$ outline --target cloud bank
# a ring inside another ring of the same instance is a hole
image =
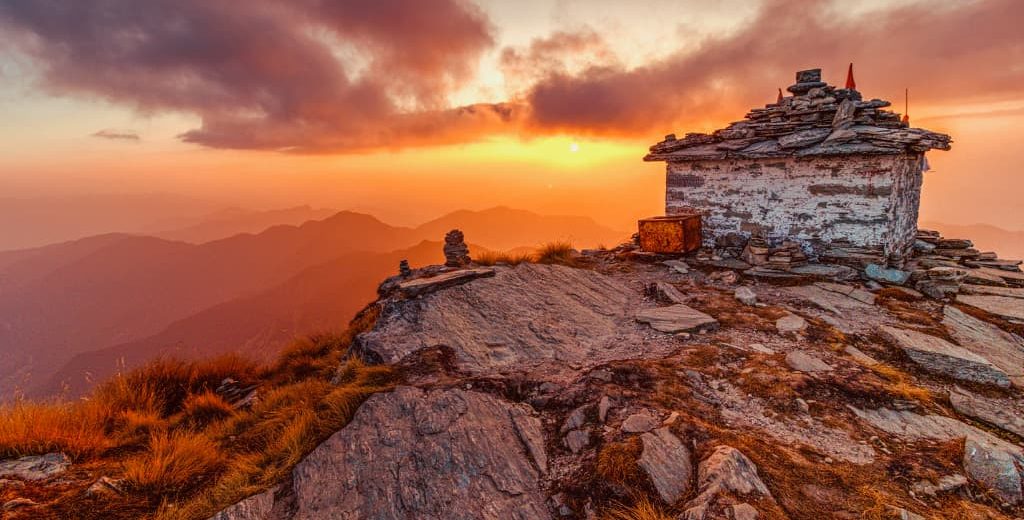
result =
[[[182,140],[214,148],[261,149],[308,153],[341,152],[467,142],[498,133],[533,135],[566,132],[588,135],[651,137],[704,122],[739,118],[745,108],[773,101],[776,87],[785,87],[796,69],[825,65],[828,78],[837,82],[850,60],[872,80],[858,78],[866,94],[899,92],[908,85],[919,102],[1020,99],[1024,92],[1024,33],[1018,27],[1024,8],[1018,0],[988,0],[939,6],[926,2],[859,17],[843,16],[827,4],[787,0],[766,0],[753,22],[725,36],[709,38],[685,50],[667,49],[662,57],[638,67],[625,67],[595,31],[557,32],[524,48],[497,48],[495,27],[478,6],[461,0],[249,0],[243,3],[227,0],[0,0],[0,36],[36,63],[44,89],[57,95],[92,96],[132,106],[141,112],[178,111],[199,114],[203,124],[182,134]],[[501,69],[512,92],[505,103],[450,107],[449,96],[474,81],[482,57],[499,51]]]

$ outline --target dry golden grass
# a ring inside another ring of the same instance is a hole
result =
[[[242,381],[259,379],[262,370],[257,363],[232,354],[205,360],[187,362],[171,359],[158,359],[125,374],[120,374],[99,386],[92,397],[109,410],[116,412],[127,410],[157,410],[164,415],[169,415],[180,409],[183,402],[189,395],[215,389],[226,377]]]
[[[868,367],[874,372],[883,378],[887,381],[886,390],[905,399],[916,400],[922,403],[929,403],[933,400],[931,392],[924,388],[914,385],[910,376],[898,369],[886,364],[880,363]]]
[[[0,408],[0,457],[6,458],[59,451],[77,460],[96,456],[112,445],[105,431],[107,419],[106,410],[90,402],[58,403],[33,403],[21,401]]]
[[[232,416],[235,412],[232,406],[224,399],[214,392],[208,390],[202,393],[189,395],[184,401],[182,405],[183,422],[193,426],[204,426],[213,422]]]
[[[201,433],[182,430],[170,434],[166,433],[154,434],[150,439],[145,453],[127,459],[124,463],[123,473],[127,483],[134,489],[151,494],[176,496],[199,486],[223,469],[227,460],[219,445]]]
[[[71,403],[16,403],[0,409],[0,457],[63,451],[98,473],[129,482],[128,494],[109,498],[85,498],[84,489],[62,493],[34,511],[43,517],[124,519],[135,518],[184,519],[207,518],[219,510],[278,482],[310,451],[351,420],[361,403],[373,393],[392,388],[400,375],[390,367],[368,365],[348,353],[352,338],[374,325],[380,310],[372,306],[359,314],[344,333],[318,336],[293,343],[271,367],[263,367],[234,355],[188,363],[164,358],[115,377],[99,386],[88,399]],[[228,378],[257,386],[258,397],[250,409],[236,410],[214,391],[223,379]]]
[[[640,470],[637,461],[641,454],[643,447],[638,437],[634,437],[622,442],[610,443],[602,447],[599,453],[596,467],[598,475],[607,481],[626,487],[630,487],[636,484],[640,478]]]
[[[577,267],[579,264],[578,255],[570,242],[559,241],[545,244],[538,249],[535,260],[537,263],[546,264],[555,264],[573,267]]]
[[[645,497],[640,496],[632,506],[628,506],[620,504],[611,507],[601,516],[605,520],[673,520],[675,517],[666,513]]]
[[[114,422],[114,428],[119,444],[128,446],[145,444],[152,435],[166,431],[170,426],[170,421],[162,416],[157,412],[152,410],[125,410]]]
[[[497,264],[516,265],[526,262],[531,262],[535,259],[533,255],[522,253],[488,251],[479,254],[473,257],[473,261],[479,265],[492,266]]]

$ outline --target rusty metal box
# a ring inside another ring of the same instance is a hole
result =
[[[660,216],[642,219],[638,221],[640,246],[643,251],[662,253],[686,253],[700,248],[702,240],[701,216],[693,214],[684,215]]]

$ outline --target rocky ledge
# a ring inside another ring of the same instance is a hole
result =
[[[404,385],[369,398],[348,424],[307,456],[283,483],[218,513],[216,520],[364,518],[406,519],[605,518],[645,504],[671,519],[824,518],[1018,518],[1024,515],[1024,394],[1022,388],[1024,345],[1020,324],[973,302],[931,298],[893,283],[881,284],[858,271],[811,264],[782,278],[754,276],[749,267],[704,252],[684,258],[646,254],[627,244],[612,250],[583,251],[572,266],[530,264],[410,269],[381,286],[377,326],[357,338],[357,348],[368,361],[401,367]]]

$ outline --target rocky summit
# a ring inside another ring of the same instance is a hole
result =
[[[716,259],[723,251],[657,256],[626,243],[612,250],[585,250],[570,266],[535,264],[412,269],[401,282],[382,285],[376,325],[356,338],[355,348],[367,361],[399,367],[403,380],[397,388],[371,396],[347,424],[304,458],[283,482],[218,513],[213,520],[277,520],[344,518],[418,519],[659,518],[698,519],[937,518],[1013,519],[1024,515],[1024,398],[1020,384],[1024,327],[1001,309],[942,293],[933,298],[898,284],[931,279],[915,271],[908,279],[879,284],[877,274],[808,260],[813,269],[786,270],[783,277],[765,277],[745,266]],[[984,287],[1011,289],[1018,272],[1003,266]],[[957,264],[957,272],[985,267]]]

